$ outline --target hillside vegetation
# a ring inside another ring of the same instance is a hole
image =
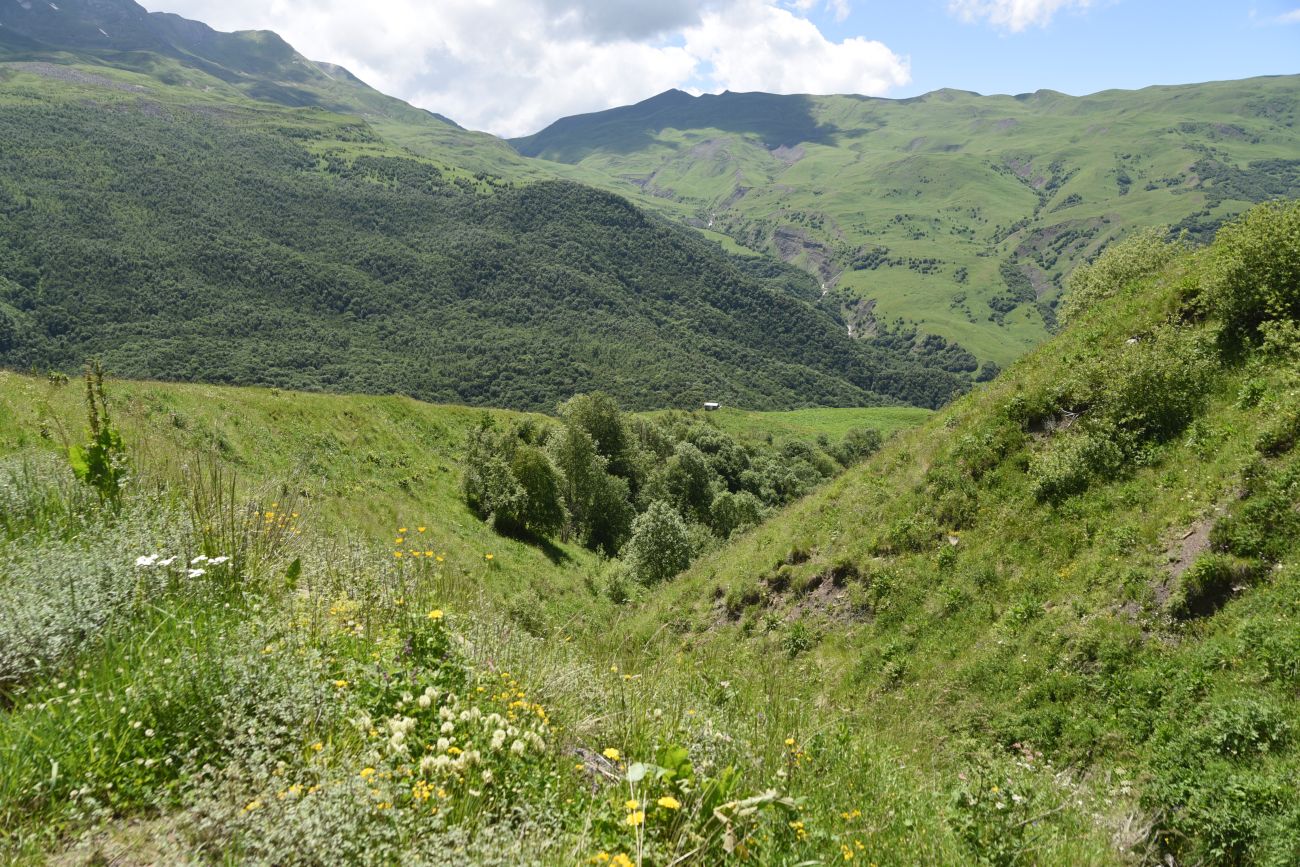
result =
[[[130,0],[106,0],[46,8],[5,7],[5,34],[34,16],[72,55],[0,43],[0,127],[8,146],[0,157],[0,362],[14,369],[73,369],[92,353],[122,376],[408,395],[424,399],[529,409],[549,408],[578,391],[604,390],[635,409],[693,406],[712,398],[760,409],[905,403],[936,407],[962,388],[966,376],[943,369],[944,361],[854,341],[812,281],[776,262],[733,258],[695,234],[648,215],[617,196],[565,180],[524,184],[461,166],[453,152],[410,144],[418,128],[456,129],[351,82],[331,79],[268,37],[211,34],[212,46],[248,63],[238,75],[167,45],[124,43],[108,53],[82,48],[83,32],[111,31],[107,14],[145,14]],[[288,77],[318,96],[298,108],[279,90],[264,94],[256,85]],[[265,47],[287,67],[262,64],[234,51],[241,44]],[[151,44],[155,18],[148,15],[140,38]]]
[[[672,580],[633,588],[625,602],[603,591],[600,563],[574,544],[531,545],[494,535],[460,504],[457,455],[480,413],[401,400],[111,382],[88,427],[101,430],[68,469],[58,445],[84,443],[78,386],[5,375],[0,429],[7,450],[0,569],[6,588],[0,662],[6,709],[0,719],[0,824],[8,854],[22,861],[197,861],[517,864],[824,863],[1146,863],[1291,864],[1300,850],[1296,773],[1297,390],[1300,386],[1300,207],[1260,207],[1203,251],[1168,250],[1158,235],[1115,248],[1078,281],[1086,290],[1064,334],[1005,374]]]
[[[1055,322],[1055,306],[1070,271],[1131,230],[1162,223],[1206,241],[1221,222],[1254,202],[1300,192],[1300,135],[1295,127],[1300,78],[1284,77],[1106,92],[1078,98],[1050,91],[999,97],[944,90],[909,99],[728,93],[696,97],[674,90],[635,105],[558,121],[535,135],[511,141],[521,153],[581,169],[584,176],[680,219],[797,264],[834,291],[856,333],[931,334],[958,344],[981,360],[1005,364],[1042,340]]]

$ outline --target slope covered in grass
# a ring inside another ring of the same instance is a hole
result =
[[[844,709],[899,745],[914,745],[985,788],[954,786],[960,807],[974,815],[1008,817],[997,833],[970,832],[970,854],[999,863],[1034,863],[1048,827],[997,792],[1019,773],[1050,767],[1060,796],[1073,789],[1099,795],[1092,822],[1117,845],[1108,858],[1227,864],[1288,864],[1300,857],[1297,673],[1300,527],[1300,208],[1293,202],[1256,210],[1202,252],[1173,254],[1151,235],[1119,248],[1094,266],[1094,294],[1063,334],[825,488],[710,558],[647,602],[634,635],[658,634],[667,622],[681,646],[706,655],[719,646],[793,658],[819,680],[823,704]],[[1008,764],[995,772],[974,758],[986,745]]]
[[[1133,228],[1162,223],[1188,229],[1200,239],[1252,202],[1297,192],[1296,76],[1107,92],[1077,98],[1050,91],[994,97],[946,89],[910,99],[729,93],[693,97],[675,90],[631,106],[561,120],[533,136],[511,140],[520,153],[576,167],[641,201],[799,265],[836,291],[858,330],[916,324],[922,332],[955,341],[981,359],[1006,364],[1046,336],[1066,274]]]

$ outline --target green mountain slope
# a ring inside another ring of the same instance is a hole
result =
[[[72,368],[97,353],[120,375],[413,395],[438,400],[546,410],[576,392],[603,389],[635,408],[692,405],[709,398],[759,409],[908,402],[936,407],[962,386],[962,379],[910,354],[856,343],[813,285],[795,271],[758,260],[733,260],[715,245],[651,217],[613,195],[562,181],[521,186],[481,169],[503,146],[373,92],[337,71],[328,74],[267,34],[218,34],[197,24],[142,15],[129,1],[61,5],[32,26],[23,7],[4,7],[6,35],[25,24],[34,48],[10,48],[10,57],[29,57],[0,65],[0,123],[7,146],[0,159],[0,362],[15,367]],[[99,30],[118,32],[127,32],[113,50],[83,47]],[[486,159],[462,164],[457,146],[474,151],[486,139]],[[72,56],[50,53],[56,37]]]
[[[660,634],[666,622],[691,654],[798,658],[821,686],[816,701],[869,723],[900,747],[923,749],[958,797],[952,827],[973,829],[1008,809],[994,832],[972,832],[970,855],[999,863],[1030,862],[1051,831],[1023,832],[1048,801],[1030,807],[988,795],[990,783],[1026,795],[1036,774],[1056,775],[1057,799],[1100,797],[1091,824],[1118,846],[1107,861],[1286,865],[1300,857],[1299,732],[1300,495],[1300,205],[1256,209],[1206,251],[1184,254],[1148,237],[1117,247],[1095,267],[1091,302],[1065,332],[847,474],[647,597],[626,640]],[[988,747],[1003,758],[990,765],[977,757]]]
[[[1176,225],[1205,240],[1215,226],[1253,201],[1300,192],[1300,136],[1294,124],[1300,97],[1300,77],[1287,76],[1071,97],[1048,91],[1007,97],[946,90],[907,100],[733,93],[695,97],[674,90],[632,106],[565,119],[512,144],[525,155],[573,165],[617,191],[640,191],[640,202],[799,265],[836,292],[857,332],[912,327],[958,342],[980,358],[1005,364],[1042,340],[1052,322],[1064,275],[1130,229],[1156,224]]]

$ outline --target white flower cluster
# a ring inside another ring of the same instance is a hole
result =
[[[203,576],[207,572],[202,566],[219,566],[229,561],[231,558],[227,556],[221,556],[210,558],[204,555],[199,555],[188,562],[188,568],[182,559],[180,566],[185,569],[187,578],[197,578]],[[140,568],[171,568],[180,558],[175,555],[164,558],[159,554],[150,554],[137,557],[134,564]]]

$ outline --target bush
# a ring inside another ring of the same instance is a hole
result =
[[[1186,249],[1185,243],[1169,241],[1169,227],[1153,227],[1137,231],[1125,239],[1108,247],[1094,262],[1078,267],[1070,277],[1061,308],[1060,319],[1063,326],[1101,301],[1114,295],[1134,281],[1157,273]]]
[[[1030,463],[1031,492],[1039,501],[1060,502],[1085,490],[1094,477],[1111,478],[1123,467],[1124,451],[1114,437],[1103,430],[1065,435],[1044,451],[1034,455]]]
[[[687,526],[678,513],[665,502],[657,501],[635,520],[632,527],[632,536],[627,545],[626,560],[633,576],[642,584],[650,585],[672,578],[690,565],[691,543]]]
[[[1181,577],[1178,587],[1170,601],[1170,611],[1176,617],[1183,618],[1202,617],[1212,614],[1225,604],[1238,587],[1249,586],[1257,580],[1263,568],[1259,562],[1217,553],[1210,553],[1201,556]]]
[[[1239,219],[1220,230],[1215,243],[1212,270],[1206,286],[1206,299],[1211,310],[1223,322],[1225,338],[1235,347],[1254,340],[1262,323],[1300,319],[1300,201],[1262,203],[1248,211]]]

